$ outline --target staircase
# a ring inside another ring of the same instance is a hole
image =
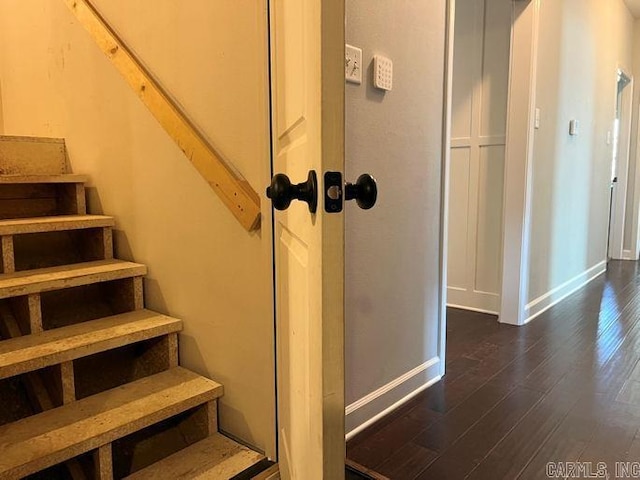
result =
[[[217,427],[217,399],[223,394],[223,387],[178,365],[178,337],[182,321],[144,308],[143,287],[147,266],[113,258],[112,217],[86,214],[85,176],[70,174],[62,140],[10,137],[0,137],[0,235],[2,260],[0,278],[0,479],[196,479],[231,479],[264,460],[263,456],[219,434]]]

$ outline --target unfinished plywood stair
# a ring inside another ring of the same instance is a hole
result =
[[[143,287],[147,266],[113,258],[112,217],[86,214],[85,176],[69,174],[62,140],[0,137],[0,232],[2,261],[0,277],[0,479],[196,479],[230,479],[261,461],[264,457],[217,433],[217,399],[223,394],[223,386],[178,366],[178,335],[183,322],[144,308]]]

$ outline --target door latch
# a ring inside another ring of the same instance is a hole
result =
[[[326,213],[340,213],[343,209],[343,189],[342,172],[325,172],[324,177],[324,185],[325,199],[324,203]]]

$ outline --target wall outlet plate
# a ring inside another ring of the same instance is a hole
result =
[[[362,49],[347,44],[345,47],[345,77],[347,82],[358,84],[362,84]]]
[[[374,58],[373,78],[374,86],[379,89],[387,91],[392,90],[393,84],[393,64],[390,59],[380,55],[375,55]]]

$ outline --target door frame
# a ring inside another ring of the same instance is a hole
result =
[[[527,313],[529,258],[529,242],[531,202],[531,189],[535,107],[540,0],[512,0],[512,22],[509,69],[503,205],[502,264],[499,322],[515,325],[523,325],[528,322]],[[447,41],[447,104],[445,110],[445,146],[443,171],[442,230],[442,254],[441,277],[443,284],[441,304],[443,332],[446,326],[447,288],[448,194],[449,190],[451,105],[452,95],[453,43],[455,18],[455,0],[450,0],[449,11],[449,37]],[[444,332],[440,340],[444,351],[446,339]]]
[[[630,253],[632,257],[628,260],[638,260],[640,256],[640,122],[636,122],[638,123],[635,134],[637,140],[634,154],[635,172],[635,178],[632,179],[634,187],[633,209],[632,218],[632,233],[631,244],[633,249]],[[635,115],[637,119],[640,119],[640,105],[635,107]],[[634,99],[636,98],[635,85],[634,87]]]
[[[632,259],[632,251],[624,251],[624,235],[626,219],[627,199],[629,162],[631,155],[631,134],[633,107],[634,78],[626,68],[619,65],[616,70],[615,84],[616,88],[614,105],[614,119],[617,115],[618,89],[620,77],[624,77],[629,81],[622,91],[619,134],[617,149],[616,173],[617,181],[613,188],[614,190],[611,205],[611,212],[609,222],[610,228],[609,233],[607,257],[614,259]]]
[[[532,174],[534,137],[538,38],[540,14],[540,0],[529,0],[523,1],[513,0],[512,5],[512,24],[505,160],[503,214],[503,250],[501,303],[499,321],[506,324],[523,325],[533,318],[527,316],[529,268]]]
[[[475,212],[475,217],[473,223],[467,218],[467,227],[465,243],[468,247],[464,276],[467,282],[464,288],[445,283],[447,290],[447,307],[498,316],[499,315],[502,292],[502,267],[499,262],[495,262],[494,268],[498,271],[498,284],[494,289],[488,290],[476,289],[475,281],[478,271],[477,266],[479,254],[470,251],[476,249],[478,242],[478,228],[482,223],[479,212]],[[451,125],[453,118],[450,110],[446,124],[448,128],[447,148],[454,151],[456,148],[469,149],[470,155],[474,154],[474,145],[477,140],[479,148],[504,145],[506,151],[506,132],[481,135],[480,129],[474,136],[473,118],[471,121],[470,134],[470,143],[466,144],[466,139],[452,138]],[[485,102],[482,92],[475,92],[478,83],[475,82],[468,93],[473,97],[471,104],[472,117],[476,115],[476,106],[482,111]],[[443,201],[447,208],[445,217],[449,218],[450,185],[450,158],[446,158],[446,196]],[[474,22],[481,21],[486,30],[488,0],[481,0],[484,5],[482,14],[475,17]],[[451,69],[452,77],[455,60],[455,33],[451,41],[452,45],[451,53],[447,52],[452,62]],[[485,51],[480,56],[480,64],[476,65],[476,72],[482,76]],[[469,184],[470,199],[479,194]],[[504,10],[511,16],[513,8],[509,3]],[[504,206],[500,210],[491,213],[502,218]],[[453,17],[451,31],[455,29],[455,7],[452,12]],[[502,257],[503,247],[499,246],[498,256]],[[453,95],[453,84],[449,89],[451,97]],[[501,243],[503,231],[498,232]],[[512,19],[509,23],[509,30],[513,23]],[[473,178],[473,168],[469,173]],[[511,57],[506,60],[511,64]],[[449,229],[448,222],[445,227]],[[450,157],[453,152],[448,152]],[[467,217],[471,217],[469,211]],[[453,103],[450,97],[449,101]]]
[[[450,179],[452,102],[453,86],[454,47],[455,31],[455,22],[456,0],[447,0],[447,11],[445,35],[445,69],[444,73],[445,81],[444,90],[442,156],[441,190],[440,241],[440,278],[439,337],[438,356],[440,360],[440,377],[444,376],[446,372],[446,337],[447,315],[447,291],[448,283],[447,276],[448,254],[449,191]]]

